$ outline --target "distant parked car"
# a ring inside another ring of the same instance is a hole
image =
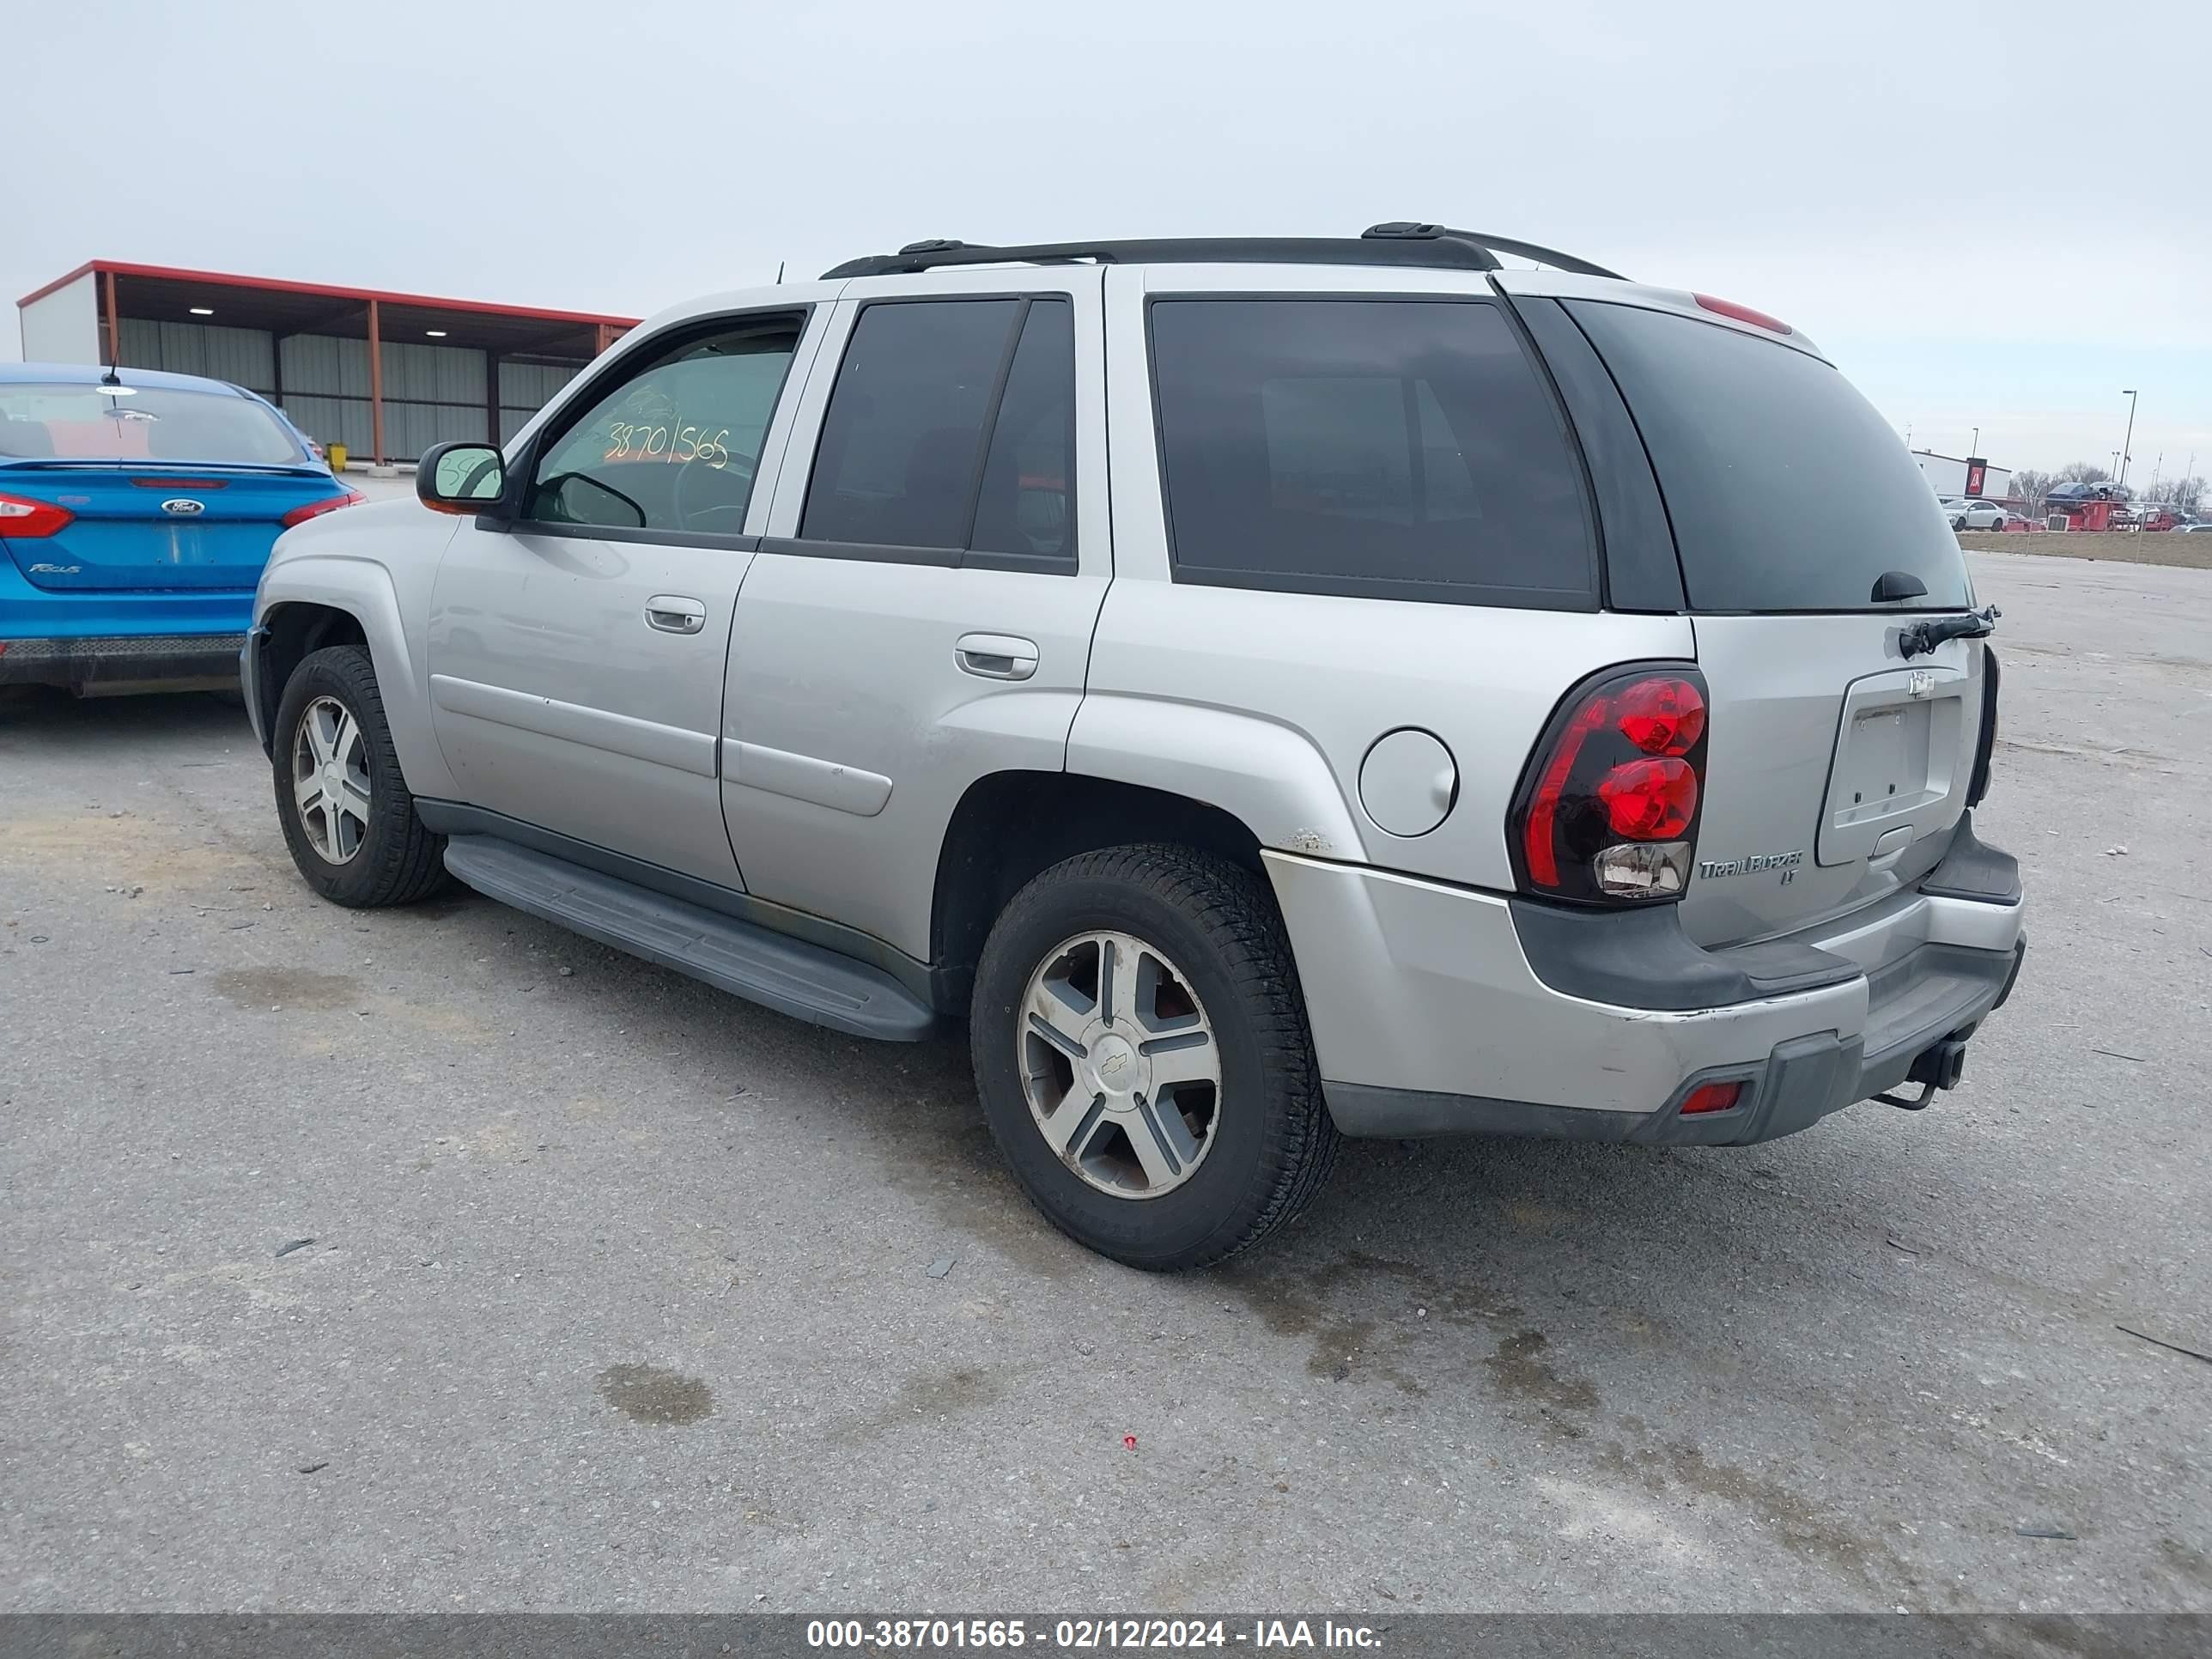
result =
[[[276,537],[287,527],[364,499],[334,478],[297,429],[271,404],[234,385],[186,375],[82,365],[0,364],[0,684],[46,684],[83,692],[234,685],[256,586]]]
[[[2203,533],[2212,532],[2212,521],[2198,521],[2175,526],[2175,533]]]
[[[1952,530],[2003,530],[2012,524],[2026,521],[1993,501],[1960,499],[1946,508]]]

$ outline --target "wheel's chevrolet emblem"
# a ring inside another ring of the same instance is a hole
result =
[[[1932,696],[1935,687],[1935,678],[1933,674],[1924,671],[1914,671],[1908,683],[1908,696],[1914,699],[1924,699]]]
[[[183,516],[196,515],[204,511],[205,503],[194,498],[178,497],[163,501],[161,504],[161,510],[167,514]]]

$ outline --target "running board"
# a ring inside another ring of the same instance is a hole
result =
[[[454,877],[489,897],[785,1014],[851,1035],[889,1041],[921,1041],[935,1032],[932,1010],[887,973],[829,950],[490,836],[472,835],[449,838],[444,864]]]

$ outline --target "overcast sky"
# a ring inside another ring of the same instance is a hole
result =
[[[704,0],[325,4],[100,3],[0,9],[11,137],[0,172],[0,295],[11,300],[94,257],[638,315],[696,292],[745,285],[933,234],[1012,242],[1106,234],[1349,234],[1382,218],[1428,219],[1562,246],[1644,279],[1737,298],[1805,329],[1920,447],[1963,456],[1972,427],[2001,466],[2107,459],[2121,442],[2128,386],[2142,392],[2130,480],[2212,462],[2212,13],[2203,0],[2112,0],[2102,5],[1779,0],[1668,7],[1641,0],[1252,0],[995,4],[976,0],[869,0],[768,8]]]

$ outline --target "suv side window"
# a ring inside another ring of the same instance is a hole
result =
[[[1073,483],[1074,413],[1073,307],[1065,300],[1006,298],[872,302],[860,312],[828,405],[798,534],[802,541],[848,547],[868,557],[908,550],[942,562],[972,562],[1072,570],[1075,554]]]
[[[803,319],[782,315],[692,331],[648,357],[538,453],[525,516],[540,522],[642,531],[734,535],[742,533],[760,452],[800,334]]]
[[[1580,463],[1553,396],[1496,305],[1467,301],[1194,297],[1156,300],[1151,308],[1152,350],[1171,553],[1176,580],[1309,592],[1569,609],[1596,606],[1595,546]]]

